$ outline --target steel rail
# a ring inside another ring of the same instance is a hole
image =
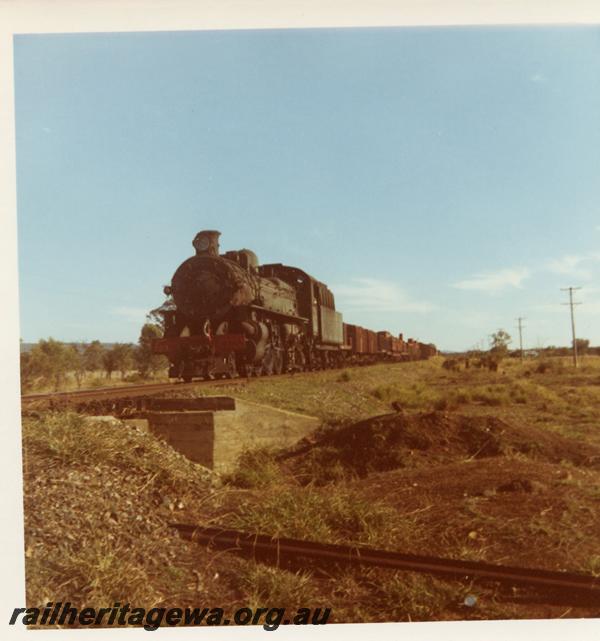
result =
[[[485,562],[468,561],[387,551],[368,547],[321,543],[287,538],[280,538],[234,530],[177,523],[171,523],[184,538],[207,545],[252,555],[258,560],[263,557],[278,561],[300,558],[327,564],[338,564],[354,566],[374,566],[462,579],[469,578],[497,582],[514,586],[533,587],[561,595],[562,599],[578,605],[600,605],[600,577],[557,571],[490,564]]]
[[[152,383],[141,385],[125,385],[94,389],[28,394],[20,396],[23,405],[32,403],[45,402],[61,402],[95,400],[100,400],[116,398],[145,396],[163,392],[189,388],[199,385],[210,385],[218,386],[243,384],[248,382],[247,378],[195,381],[187,383],[176,382]]]
[[[89,396],[99,397],[109,396],[115,393],[145,391],[150,391],[173,385],[173,383],[150,383],[143,385],[127,385],[115,386],[103,388],[53,392],[26,394],[21,396],[22,402],[31,402],[41,400],[56,400],[68,398],[85,398]]]

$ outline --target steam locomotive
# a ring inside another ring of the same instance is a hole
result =
[[[196,254],[184,261],[175,272],[170,285],[163,289],[169,300],[159,311],[164,321],[164,336],[152,342],[153,353],[166,355],[170,363],[169,377],[189,381],[197,377],[208,379],[218,377],[257,376],[341,366],[345,363],[370,362],[380,359],[409,360],[427,358],[436,353],[435,346],[393,336],[388,332],[376,332],[342,322],[342,316],[335,308],[334,296],[327,286],[298,268],[277,263],[260,265],[255,253],[247,249],[219,253],[219,231],[207,230],[197,234],[193,242]]]

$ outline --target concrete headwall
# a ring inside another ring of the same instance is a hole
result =
[[[320,419],[251,402],[236,399],[236,407],[235,411],[197,412],[148,412],[148,418],[151,431],[164,439],[173,447],[191,459],[219,472],[227,472],[233,468],[240,453],[246,449],[252,449],[264,447],[285,447],[293,444],[320,426]]]

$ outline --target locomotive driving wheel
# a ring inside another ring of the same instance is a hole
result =
[[[262,363],[257,365],[252,364],[248,363],[246,358],[242,356],[237,362],[236,365],[237,372],[239,376],[247,378],[253,377],[257,377],[261,375],[263,367]]]
[[[282,373],[284,364],[283,349],[276,347],[274,349],[274,353],[273,374],[278,375]]]
[[[287,372],[295,372],[304,371],[306,368],[306,359],[303,350],[298,346],[288,349],[283,359],[283,370]]]
[[[271,343],[266,347],[262,362],[262,373],[268,376],[273,374],[273,347]]]
[[[283,350],[270,343],[266,348],[262,363],[262,373],[265,375],[276,375],[281,374],[283,367]]]
[[[182,380],[183,383],[188,383],[192,381],[192,374],[190,370],[186,365],[186,361],[181,361],[178,365],[177,370],[178,368],[178,378]]]

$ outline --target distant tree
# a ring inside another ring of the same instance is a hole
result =
[[[157,371],[167,366],[167,362],[164,356],[152,353],[152,340],[163,336],[163,330],[159,325],[152,323],[146,323],[142,328],[138,342],[138,346],[135,353],[135,358],[139,372],[142,376],[146,377],[155,375]]]
[[[118,369],[117,359],[117,355],[114,351],[114,347],[105,350],[102,356],[102,362],[104,371],[105,370],[107,379],[112,379],[112,373]]]
[[[106,352],[103,359],[105,370],[108,378],[111,378],[112,373],[115,371],[120,371],[122,379],[133,364],[133,347],[129,344],[116,343],[108,350]]]
[[[511,337],[504,329],[500,329],[490,336],[490,351],[496,352],[496,353],[500,352],[505,354],[508,350],[508,346],[512,341]]]
[[[74,360],[71,348],[59,341],[50,338],[46,340],[42,339],[35,345],[34,345],[25,361],[27,370],[27,376],[30,378],[41,378],[48,384],[53,384],[55,391],[59,389],[66,375],[73,367]]]
[[[158,327],[161,332],[161,336],[163,335],[165,326],[165,320],[164,311],[170,309],[173,305],[172,299],[169,296],[161,306],[150,311],[146,316],[147,321],[146,325],[153,325]]]
[[[103,357],[106,350],[99,340],[95,340],[85,346],[83,354],[83,363],[85,371],[90,372],[102,370],[104,365]]]
[[[20,352],[20,375],[21,387],[22,391],[28,390],[33,384],[34,380],[34,374],[32,370],[31,363],[31,352]]]
[[[73,344],[66,347],[69,353],[66,356],[68,363],[67,363],[69,370],[73,372],[78,387],[80,387],[85,373],[85,369],[82,351],[78,345]]]
[[[490,336],[490,349],[486,359],[486,363],[489,369],[493,371],[497,371],[499,364],[508,354],[508,346],[512,340],[510,335],[503,329],[500,329]]]

